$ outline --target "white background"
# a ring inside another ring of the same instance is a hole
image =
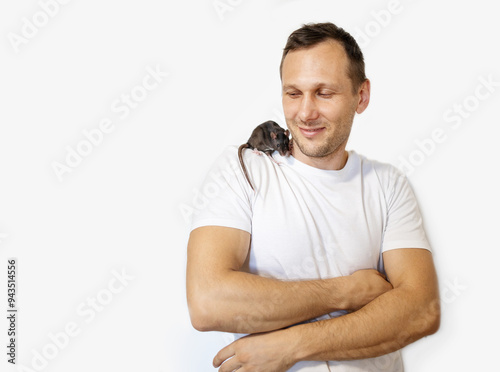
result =
[[[200,204],[200,185],[211,164],[226,146],[245,142],[254,126],[270,118],[282,123],[278,66],[287,35],[306,22],[331,21],[351,32],[363,46],[368,75],[372,83],[372,100],[366,112],[356,117],[349,147],[366,156],[400,166],[405,158],[415,169],[406,171],[419,199],[439,274],[442,299],[442,325],[439,332],[404,349],[407,372],[486,371],[497,364],[498,292],[496,277],[499,220],[498,167],[500,64],[498,12],[494,1],[411,0],[329,1],[257,1],[229,0],[161,1],[75,0],[44,11],[40,1],[4,1],[0,6],[0,178],[0,308],[1,370],[16,371],[7,362],[7,257],[18,258],[18,319],[17,362],[27,367],[19,371],[212,371],[211,360],[223,343],[217,334],[196,332],[190,325],[185,298],[185,267],[189,209]],[[89,146],[83,131],[93,131],[106,119],[113,129]],[[58,177],[53,164],[65,164],[70,149],[88,152]],[[148,91],[140,87],[149,69],[161,71],[161,78]],[[121,99],[132,92],[139,101],[126,113]],[[113,280],[115,274],[125,272],[125,285]],[[67,325],[76,327],[73,336],[62,336]],[[440,133],[440,143],[429,142],[435,129]],[[494,82],[480,88],[486,79]],[[98,301],[92,311],[92,298]],[[51,338],[59,339],[59,348]]]

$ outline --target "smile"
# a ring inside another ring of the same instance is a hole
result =
[[[301,128],[299,127],[301,134],[308,138],[311,138],[317,135],[322,132],[325,128],[305,128]]]

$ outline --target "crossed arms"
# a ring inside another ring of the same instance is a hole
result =
[[[440,319],[438,285],[432,257],[429,251],[422,249],[397,249],[385,252],[383,256],[387,280],[375,270],[361,270],[347,276],[321,280],[297,281],[283,281],[266,278],[240,271],[248,255],[250,244],[250,234],[241,230],[224,227],[208,226],[192,230],[188,244],[187,279],[187,297],[192,325],[200,331],[217,331],[253,334],[236,341],[220,351],[214,359],[214,366],[218,367],[225,361],[219,371],[224,372],[238,368],[242,371],[285,371],[300,360],[340,360],[376,357],[397,350],[418,339],[437,331]],[[353,312],[338,318],[291,326],[336,310],[348,310]]]

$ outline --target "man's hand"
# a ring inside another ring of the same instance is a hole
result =
[[[349,277],[352,288],[346,299],[348,301],[346,308],[350,310],[358,310],[373,300],[377,297],[390,290],[394,287],[386,280],[385,276],[376,270],[370,269],[366,269],[364,270],[360,270],[355,272],[351,275]]]
[[[296,340],[289,338],[286,328],[281,330],[257,334],[247,336],[237,340],[219,351],[213,360],[213,364],[216,368],[220,366],[219,372],[231,372],[235,370],[239,372],[284,372],[291,368],[296,362],[292,354],[293,347]]]

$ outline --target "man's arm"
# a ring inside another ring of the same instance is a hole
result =
[[[299,352],[299,359],[310,360],[334,360],[357,359],[380,356],[397,350],[423,337],[434,333],[438,330],[440,321],[440,306],[437,279],[431,253],[423,249],[396,249],[384,253],[384,262],[388,278],[393,285],[394,289],[380,296],[358,311],[339,318],[334,321],[314,324],[307,328],[294,330],[300,333],[304,348]],[[322,345],[321,340],[327,341]]]
[[[376,270],[361,270],[349,276],[322,280],[296,281],[282,281],[263,277],[240,271],[248,255],[250,244],[250,233],[228,227],[206,226],[192,230],[188,244],[187,275],[187,297],[192,325],[200,331],[219,331],[239,333],[255,333],[279,329],[294,324],[337,310],[348,309],[353,310],[361,307],[376,297],[393,288]]]
[[[247,366],[264,371],[285,371],[298,361],[309,360],[342,360],[370,358],[393,352],[422,337],[436,332],[439,327],[440,311],[437,279],[431,253],[423,249],[396,249],[384,253],[383,257],[388,278],[395,288],[376,298],[358,311],[337,318],[300,325],[260,335],[254,335],[237,340],[220,351],[214,359],[214,366],[218,367],[227,359],[232,358],[221,366],[220,372],[231,371],[234,366],[240,367]]]

